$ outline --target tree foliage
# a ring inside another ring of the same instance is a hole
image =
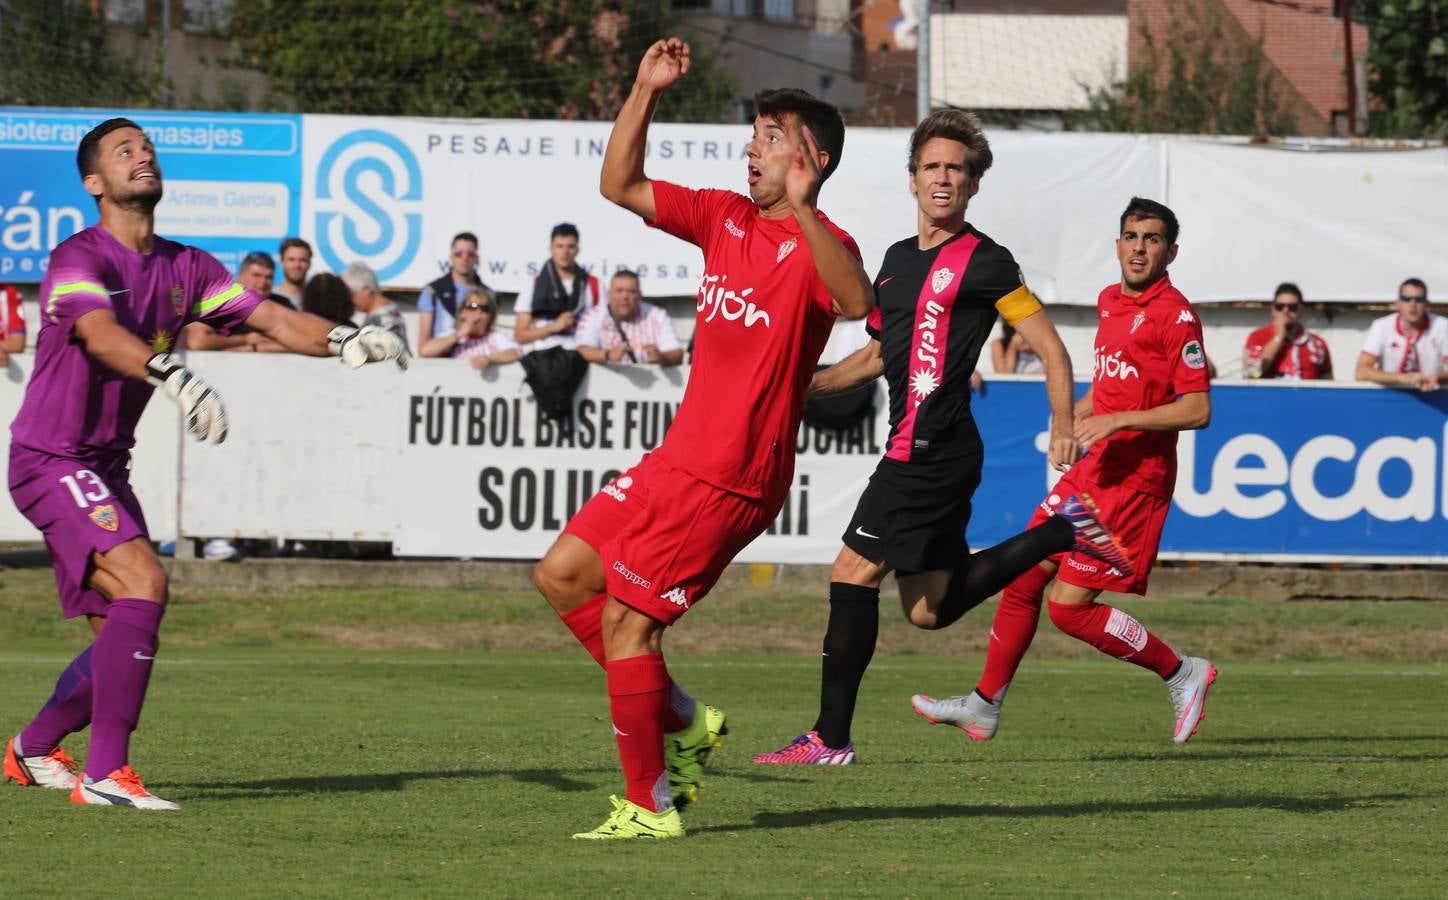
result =
[[[670,26],[660,3],[593,0],[489,0],[485,2],[452,2],[448,0],[269,0],[236,5],[232,26],[239,53],[236,62],[269,75],[271,89],[296,110],[315,113],[514,118],[612,119],[626,96],[643,50]],[[731,79],[695,49],[691,73],[665,96],[659,117],[717,122],[728,117],[735,97]]]
[[[4,48],[0,69],[0,102],[7,105],[93,107],[97,106],[154,107],[160,100],[162,81],[157,60],[143,53],[135,56],[117,48],[104,17],[91,11],[89,0],[5,0],[0,3],[0,48]]]
[[[1092,92],[1082,123],[1091,130],[1119,132],[1180,133],[1266,136],[1291,134],[1297,127],[1260,40],[1253,41],[1214,4],[1199,4],[1168,0],[1169,27],[1160,35],[1143,26],[1141,33],[1145,47],[1141,59],[1124,80]]]
[[[1368,64],[1371,74],[1368,84],[1377,105],[1372,117],[1372,129],[1375,134],[1389,137],[1448,138],[1448,0],[1375,0],[1353,5],[1370,29]]]

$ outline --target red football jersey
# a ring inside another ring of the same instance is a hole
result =
[[[1098,297],[1099,324],[1094,344],[1093,373],[1093,412],[1097,415],[1154,408],[1173,401],[1178,395],[1208,391],[1207,363],[1200,321],[1188,300],[1164,276],[1138,298],[1124,297],[1118,284],[1105,288]],[[1094,445],[1078,466],[1087,466],[1098,483],[1105,485],[1121,483],[1150,494],[1170,498],[1176,480],[1176,432],[1122,431]]]
[[[818,274],[809,247],[793,217],[778,220],[764,219],[751,199],[730,191],[689,189],[661,181],[652,182],[657,218],[653,225],[702,248],[705,270],[698,293],[692,366],[682,404],[658,452],[671,464],[718,488],[771,501],[782,500],[792,482],[796,441],[805,393],[834,322],[832,298]],[[852,238],[820,213],[819,218],[858,260],[860,253]]]
[[[1286,342],[1274,360],[1262,360],[1260,377],[1305,380],[1329,379],[1333,377],[1329,346],[1324,339],[1303,329],[1295,339]],[[1265,347],[1274,337],[1274,329],[1270,324],[1251,332],[1244,345],[1245,356],[1249,360],[1260,360]]]

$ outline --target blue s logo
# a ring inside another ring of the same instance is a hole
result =
[[[324,153],[316,171],[316,236],[320,255],[331,270],[339,273],[348,262],[359,258],[371,265],[384,285],[405,270],[416,256],[421,237],[422,180],[417,158],[397,136],[375,129],[363,129],[341,136]]]

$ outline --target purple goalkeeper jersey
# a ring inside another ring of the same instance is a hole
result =
[[[71,236],[52,251],[39,296],[42,310],[34,370],[21,408],[11,427],[14,444],[53,455],[85,459],[128,451],[134,444],[134,429],[154,389],[148,382],[123,376],[90,355],[72,333],[80,317],[98,309],[112,310],[118,323],[160,353],[172,350],[184,325],[199,320],[226,334],[248,317],[263,298],[238,284],[224,266],[207,252],[156,236],[149,254],[126,249],[98,224]]]

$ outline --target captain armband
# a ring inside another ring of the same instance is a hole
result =
[[[1028,317],[1043,309],[1043,305],[1024,284],[997,301],[994,306],[1007,323],[1013,326]]]

